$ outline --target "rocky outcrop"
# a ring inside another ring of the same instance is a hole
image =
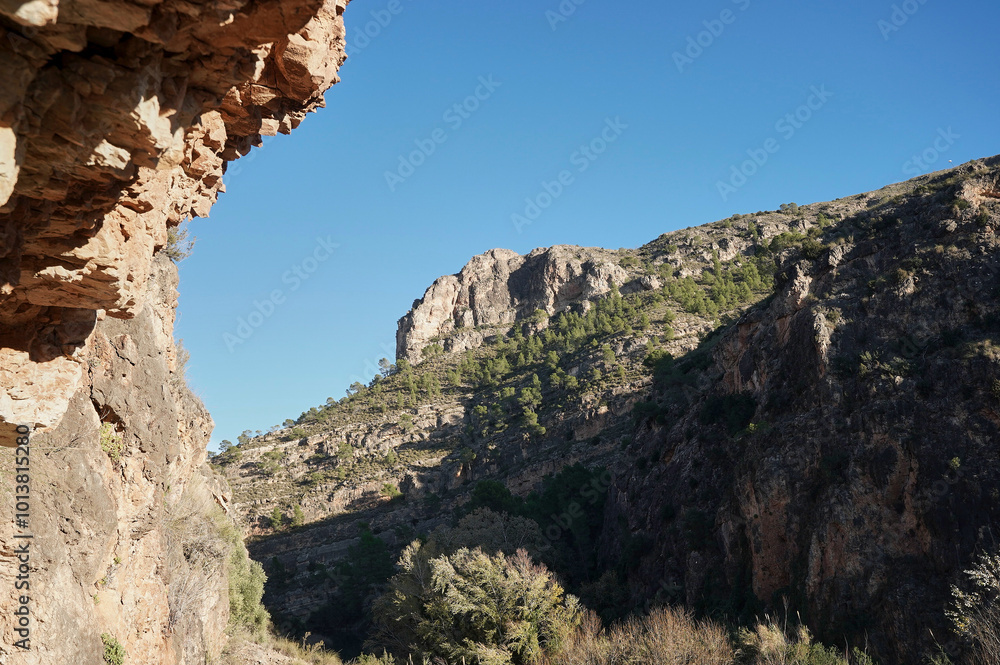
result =
[[[287,133],[320,106],[344,59],[343,0],[233,0],[137,2],[130,0],[0,0],[0,445],[11,445],[16,424],[32,428],[31,573],[31,649],[15,648],[15,538],[9,519],[0,530],[0,662],[30,665],[103,663],[102,632],[117,638],[128,652],[128,662],[191,665],[218,661],[228,617],[227,545],[220,531],[229,502],[227,485],[210,471],[204,457],[212,420],[183,384],[183,363],[172,340],[177,271],[161,252],[173,228],[192,216],[205,216],[223,188],[225,166],[276,133]],[[5,515],[13,514],[13,486],[1,488]],[[1,464],[14,467],[13,451],[5,450]]]
[[[608,466],[611,484],[603,518],[600,573],[620,577],[632,610],[645,604],[679,604],[742,622],[766,614],[802,621],[827,644],[866,646],[881,663],[921,663],[937,641],[956,654],[945,615],[951,587],[981,551],[994,551],[1000,492],[1000,306],[1000,205],[996,198],[1000,157],[838,201],[751,215],[667,234],[631,253],[556,247],[521,256],[498,249],[476,258],[458,275],[439,279],[400,324],[400,348],[421,365],[375,382],[356,397],[300,417],[301,436],[278,431],[241,446],[243,458],[227,466],[240,512],[260,536],[249,549],[275,573],[265,598],[292,630],[321,630],[337,602],[339,565],[357,540],[361,522],[396,550],[462,504],[480,479],[498,480],[521,496],[539,487],[543,475],[575,462]],[[625,291],[646,291],[625,301],[636,308],[635,325],[592,339],[582,350],[542,362],[522,350],[552,334],[530,321],[532,312],[585,305],[612,279]],[[541,391],[537,422],[545,431],[505,417],[503,400],[536,383]],[[750,281],[760,268],[775,278],[731,310],[709,311],[696,293],[725,302],[727,287]],[[266,516],[276,507],[288,517],[297,505],[304,513],[304,528],[274,530]],[[433,342],[454,350],[502,336],[488,349],[470,354],[421,354]],[[494,371],[483,380],[456,373],[465,364]],[[613,278],[592,279],[604,259],[620,268]],[[587,383],[568,392],[559,372]],[[399,488],[406,500],[392,500],[385,483]],[[425,388],[440,376],[445,395]],[[575,252],[591,257],[565,269]]]
[[[442,337],[445,351],[458,351],[478,347],[485,337],[479,326],[506,326],[529,316],[540,309],[551,315],[610,291],[612,284],[621,286],[630,279],[629,273],[619,265],[612,251],[571,246],[556,246],[534,250],[525,257],[509,250],[495,249],[475,257],[457,274],[439,278],[398,324],[396,356],[411,362],[420,362],[422,349]]]
[[[147,3],[97,0],[37,0],[0,5],[0,222],[0,424],[26,423],[43,428],[55,426],[85,374],[76,353],[94,326],[96,310],[117,318],[131,318],[141,311],[154,253],[166,244],[169,230],[191,216],[205,216],[222,188],[225,165],[260,144],[262,136],[289,132],[311,111],[323,105],[323,92],[338,80],[336,72],[344,57],[342,14],[348,0],[227,0],[193,4],[182,0]]]
[[[176,268],[163,257],[154,262],[147,284],[143,307],[130,321],[103,317],[78,351],[85,373],[57,427],[31,436],[31,508],[27,526],[15,532],[31,532],[31,650],[14,648],[15,556],[14,524],[8,519],[0,533],[0,587],[4,588],[0,621],[0,661],[29,665],[57,663],[101,663],[101,633],[116,636],[135,662],[192,664],[220,654],[228,615],[228,590],[224,566],[200,571],[183,551],[193,543],[189,520],[205,522],[214,505],[229,505],[228,486],[205,467],[205,448],[213,424],[205,409],[183,384],[183,372],[171,337],[176,303]],[[12,511],[12,486],[4,487],[4,510]],[[1,464],[13,468],[13,451],[6,450]]]

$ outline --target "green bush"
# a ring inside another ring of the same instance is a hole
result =
[[[381,494],[393,500],[397,499],[403,496],[401,491],[399,490],[397,486],[391,483],[384,483],[380,491]]]
[[[389,590],[375,602],[376,641],[402,657],[410,655],[486,665],[530,665],[538,662],[544,655],[557,653],[580,620],[580,607],[576,597],[568,596],[545,567],[534,563],[523,549],[512,557],[463,548],[452,554],[439,555],[415,540],[404,552],[399,561],[400,572],[390,580]]]
[[[101,448],[115,464],[120,462],[125,446],[121,435],[117,430],[113,423],[102,423],[99,429],[99,439]]]
[[[222,534],[230,548],[228,565],[230,624],[243,627],[255,635],[262,635],[270,626],[270,616],[261,602],[267,577],[261,564],[249,558],[241,536],[234,525],[230,522]]]
[[[124,648],[118,640],[113,636],[104,632],[101,636],[103,647],[103,661],[108,665],[123,665],[127,654]]]

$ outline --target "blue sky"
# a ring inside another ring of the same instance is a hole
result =
[[[354,0],[345,14],[352,54],[322,109],[289,136],[278,136],[230,167],[226,192],[208,218],[192,221],[196,250],[182,265],[177,334],[191,353],[188,380],[217,421],[212,447],[246,429],[265,429],[332,397],[339,398],[351,381],[372,376],[379,357],[392,357],[396,321],[438,276],[457,272],[471,256],[497,246],[523,252],[555,244],[636,248],[664,232],[794,202],[801,204],[851,195],[1000,151],[995,29],[1000,13],[995,3],[933,0],[820,2],[739,0],[679,4],[637,0],[608,4],[593,0],[481,2],[430,0]]]

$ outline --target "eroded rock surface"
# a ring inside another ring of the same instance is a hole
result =
[[[345,58],[342,17],[347,0],[228,0],[200,3],[172,0],[156,3],[39,0],[0,3],[0,264],[0,386],[0,423],[27,423],[43,428],[55,425],[84,376],[76,355],[99,309],[116,318],[131,318],[141,311],[153,254],[167,242],[168,230],[191,216],[205,216],[223,188],[225,165],[261,143],[261,137],[290,131],[311,111],[323,105],[323,92],[337,81],[337,70]]]
[[[343,15],[348,0],[151,0],[0,0],[0,445],[10,445],[15,424],[32,427],[32,530],[31,650],[14,649],[14,530],[6,519],[0,533],[0,662],[34,665],[103,663],[102,632],[117,637],[128,653],[128,662],[191,665],[218,661],[228,618],[228,586],[225,559],[212,515],[229,508],[228,488],[205,464],[205,449],[212,424],[202,405],[184,386],[182,364],[172,340],[177,269],[158,251],[167,244],[170,230],[192,216],[205,216],[221,191],[226,165],[261,143],[262,137],[290,131],[322,103],[345,57]],[[13,514],[13,482],[6,474],[1,490],[4,515]],[[13,469],[13,450],[2,450],[2,468]]]
[[[421,351],[435,340],[447,337],[445,351],[458,351],[478,347],[484,339],[477,327],[513,323],[528,316],[538,308],[551,315],[611,290],[613,284],[621,287],[629,278],[629,273],[615,262],[613,251],[572,246],[556,246],[535,250],[523,256],[510,250],[495,249],[475,257],[457,274],[440,277],[414,305],[413,309],[398,322],[396,357],[415,362],[421,360]]]

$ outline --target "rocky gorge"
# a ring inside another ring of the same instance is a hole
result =
[[[464,539],[526,543],[576,597],[610,623],[658,606],[682,607],[739,628],[762,616],[795,617],[828,644],[856,646],[884,665],[919,662],[940,647],[957,659],[968,648],[947,618],[955,586],[980,554],[994,552],[1000,490],[1000,259],[1000,158],[989,158],[836,201],[761,211],[667,233],[634,250],[556,245],[521,254],[499,247],[472,258],[459,273],[438,278],[398,322],[396,354],[364,385],[208,458],[212,417],[184,381],[185,352],[174,340],[178,277],[172,257],[183,221],[206,215],[224,187],[226,168],[271,135],[289,133],[323,103],[345,57],[344,0],[0,0],[0,458],[7,473],[0,491],[9,514],[29,495],[27,517],[0,525],[0,664],[103,663],[119,652],[135,663],[301,663],[263,643],[234,643],[231,619],[258,584],[278,631],[302,641],[321,639],[350,657],[371,649],[373,612],[407,546]],[[21,483],[24,454],[15,451],[19,429],[30,431],[30,481]],[[27,532],[30,538],[30,599],[17,591]],[[18,608],[30,608],[30,633],[22,632]]]
[[[634,251],[557,246],[523,255],[497,249],[474,258],[456,275],[439,278],[398,323],[396,364],[351,396],[307,410],[289,427],[246,440],[219,459],[234,489],[234,506],[252,530],[251,552],[272,574],[265,601],[288,630],[328,631],[358,618],[337,614],[348,563],[375,534],[390,552],[440,529],[478,504],[502,510],[495,483],[526,501],[582,468],[593,469],[607,498],[583,517],[540,516],[539,527],[561,534],[582,520],[598,553],[576,590],[599,604],[616,593],[621,607],[681,604],[715,616],[745,617],[794,612],[823,640],[866,645],[879,663],[917,662],[950,632],[946,618],[952,586],[990,544],[998,490],[997,289],[997,158],[844,199],[747,215],[667,234]]]

